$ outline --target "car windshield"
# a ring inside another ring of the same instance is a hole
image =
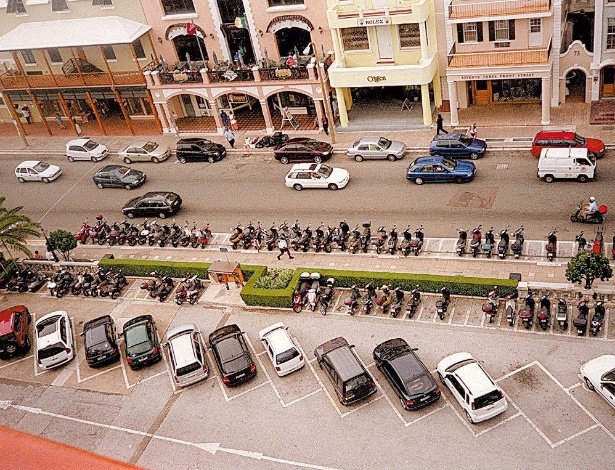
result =
[[[114,172],[115,175],[119,178],[121,178],[125,176],[129,173],[130,173],[131,169],[127,167],[118,167]]]
[[[283,352],[276,355],[276,363],[278,364],[282,364],[291,360],[299,356],[300,354],[298,350],[294,348],[292,348],[288,350]]]
[[[44,171],[48,169],[50,166],[50,164],[46,162],[38,162],[33,168],[33,170],[39,173]]]
[[[333,168],[327,165],[323,165],[325,164],[321,165],[318,171],[318,173],[326,178],[330,176],[332,174],[333,170]]]
[[[319,141],[313,140],[309,140],[304,143],[304,146],[313,150],[318,149],[321,144]]]
[[[608,372],[603,375],[601,380],[604,382],[615,382],[615,369],[612,370]]]
[[[487,394],[476,398],[475,401],[475,409],[480,409],[493,404],[497,402],[502,399],[502,395],[497,389]]]
[[[370,386],[370,381],[368,377],[364,374],[362,374],[351,379],[347,381],[345,385],[346,393],[351,394],[358,392],[361,389]]]
[[[98,145],[97,143],[92,140],[88,140],[83,146],[86,150],[90,151],[95,149]]]
[[[146,325],[142,324],[129,329],[125,331],[125,340],[127,347],[135,352],[142,352],[146,351],[151,348],[151,344]]]
[[[53,357],[63,352],[66,349],[62,343],[58,343],[49,346],[38,351],[38,359],[45,359]]]
[[[172,203],[176,201],[178,196],[174,193],[168,193],[166,196],[167,201],[170,203]]]
[[[449,170],[453,170],[458,166],[458,162],[455,160],[448,158],[444,158],[442,161],[442,166],[443,166]]]
[[[154,151],[157,147],[158,149],[158,145],[156,142],[150,141],[141,147],[144,148],[142,149],[149,153],[150,152]]]
[[[181,376],[186,375],[195,371],[199,369],[201,366],[198,362],[194,362],[194,363],[181,367],[177,369],[177,376]]]
[[[473,139],[469,137],[465,136],[461,136],[459,140],[460,142],[466,146],[470,145],[472,143]]]
[[[575,141],[582,147],[584,147],[586,143],[586,139],[583,137],[577,134],[575,134]]]
[[[391,145],[392,143],[393,142],[388,139],[381,137],[378,142],[378,144],[381,148],[386,149],[388,149]]]
[[[56,332],[58,319],[61,317],[55,316],[37,324],[36,326],[39,337],[42,337]]]
[[[239,337],[232,337],[225,339],[216,344],[224,371],[228,373],[240,370],[246,367],[249,363],[241,343]]]

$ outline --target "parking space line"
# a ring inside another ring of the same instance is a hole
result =
[[[397,408],[385,392],[383,387],[380,383],[378,379],[372,375],[374,378],[375,383],[382,393],[385,399],[394,412],[404,425],[407,425],[407,423]]]
[[[139,380],[138,382],[130,386],[132,387],[136,386],[136,385],[144,383],[150,380],[160,376],[166,373],[167,373],[166,369],[165,371],[157,373],[151,376]]]
[[[340,410],[335,403],[331,395],[324,385],[322,381],[315,370],[312,364],[312,362],[317,360],[315,358],[311,361],[306,361],[311,370],[322,389],[335,409],[340,416],[341,419],[342,415],[342,414]]]
[[[466,312],[465,318],[464,321],[463,326],[467,326],[470,318],[471,312],[471,308],[468,308]]]
[[[93,378],[100,376],[108,372],[110,372],[117,369],[121,367],[121,365],[116,365],[118,366],[113,367],[110,369],[104,370],[97,373],[91,376],[86,377],[82,379],[80,377],[79,371],[79,367],[77,367],[78,383],[82,383]]]
[[[452,324],[452,320],[455,312],[455,307],[453,307],[450,312],[447,312],[449,316],[449,318],[447,324],[450,325]]]
[[[418,418],[411,421],[406,421],[404,424],[405,427],[408,427],[413,424],[417,423],[426,418],[451,406],[450,403],[446,403],[445,405],[441,406]]]
[[[479,437],[484,434],[497,428],[522,415],[519,411],[511,416],[500,422],[475,434],[474,432],[474,437]]]
[[[11,362],[1,366],[0,365],[0,369],[2,369],[13,365],[28,359],[34,357],[34,354],[32,354]]]

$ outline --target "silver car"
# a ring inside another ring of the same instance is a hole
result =
[[[158,163],[164,161],[170,157],[170,151],[167,147],[161,146],[157,143],[153,141],[148,141],[146,142],[142,141],[140,142],[134,142],[119,153],[119,157],[127,164],[137,161],[150,161],[154,163]]]
[[[391,140],[383,137],[362,137],[359,141],[353,143],[347,152],[347,155],[354,158],[358,163],[366,159],[387,159],[393,161],[403,158],[407,150],[406,146],[403,142]]]

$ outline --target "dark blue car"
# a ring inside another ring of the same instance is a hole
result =
[[[459,134],[445,134],[443,135],[436,135],[430,146],[430,155],[438,155],[456,159],[469,158],[473,160],[483,157],[487,149],[487,145],[485,141],[479,139],[475,139]]]
[[[449,182],[462,183],[472,181],[476,172],[476,166],[471,162],[459,161],[440,156],[429,156],[427,157],[420,157],[413,161],[407,169],[406,174],[406,178],[410,181],[420,185],[426,182]]]

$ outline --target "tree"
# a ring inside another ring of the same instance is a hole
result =
[[[61,253],[65,261],[69,261],[70,251],[77,247],[77,241],[73,234],[67,231],[61,230],[55,230],[49,234],[49,241],[52,250],[59,250]]]
[[[571,282],[580,283],[585,279],[585,289],[591,289],[593,282],[597,279],[603,281],[609,279],[613,276],[613,272],[608,260],[603,254],[583,253],[579,253],[567,263],[566,278]]]
[[[5,197],[0,195],[0,246],[10,255],[11,250],[20,252],[31,258],[32,254],[26,243],[27,237],[40,237],[40,224],[31,220],[29,217],[19,213],[23,207],[21,206],[10,209],[4,208]]]

